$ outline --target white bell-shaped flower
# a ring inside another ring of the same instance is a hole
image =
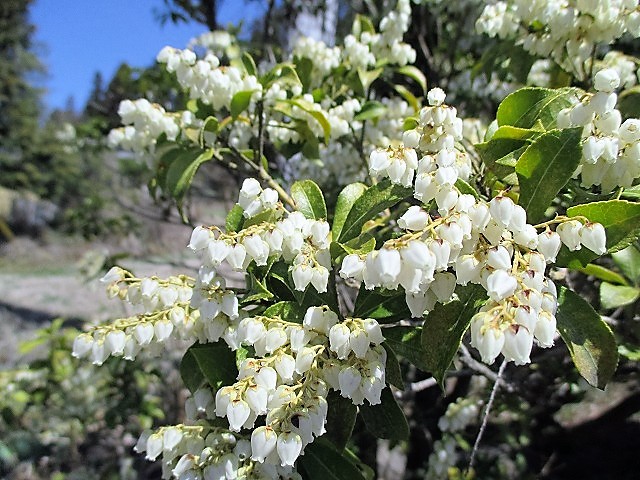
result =
[[[282,466],[293,466],[302,451],[302,440],[299,434],[291,432],[284,432],[280,434],[279,433],[276,445],[277,453],[280,458]]]
[[[230,401],[227,407],[226,415],[229,423],[229,427],[231,431],[240,431],[240,430],[249,417],[251,410],[247,402],[237,398],[236,400]]]
[[[359,388],[362,380],[362,376],[359,370],[352,366],[349,366],[341,370],[338,376],[338,380],[341,393],[342,397],[350,398]]]
[[[276,448],[278,436],[270,425],[265,426],[261,426],[254,429],[251,435],[251,459],[258,462],[263,463],[266,457],[270,455]]]
[[[606,234],[603,225],[596,223],[587,223],[579,230],[580,243],[597,254],[602,255],[607,252],[606,243]]]
[[[499,301],[512,295],[513,295],[517,287],[517,280],[510,274],[503,270],[496,270],[487,277],[487,291],[491,299],[495,301]]]
[[[556,257],[560,250],[561,246],[561,238],[557,233],[548,229],[538,235],[538,250],[545,258],[548,264],[556,261]]]
[[[211,231],[203,226],[196,226],[191,235],[190,241],[187,247],[194,251],[198,251],[206,248],[208,244],[212,237]]]
[[[505,340],[502,352],[506,360],[513,361],[517,365],[522,365],[530,362],[530,355],[533,344],[534,335],[525,328],[513,327],[506,330],[504,334]]]
[[[418,206],[411,206],[398,220],[398,226],[403,229],[416,231],[424,229],[427,225],[430,219],[428,213]]]
[[[342,278],[352,278],[358,281],[362,281],[362,277],[365,266],[365,261],[361,259],[359,255],[355,254],[351,254],[346,256],[345,256],[342,262],[341,268],[339,273]]]
[[[576,220],[571,220],[562,223],[558,226],[556,230],[559,235],[561,240],[568,248],[571,251],[579,250],[581,246],[580,232],[582,228],[582,223]]]

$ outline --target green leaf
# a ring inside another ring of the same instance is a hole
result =
[[[621,197],[627,199],[636,200],[640,200],[640,185],[638,185],[625,189],[622,193]]]
[[[356,419],[357,413],[357,407],[353,404],[351,400],[343,397],[336,391],[332,391],[327,396],[328,410],[326,428],[328,437],[336,448],[341,451],[345,448],[352,434]]]
[[[613,285],[607,282],[602,282],[600,285],[600,299],[602,307],[606,309],[611,309],[616,308],[634,303],[640,296],[640,289],[635,287],[620,285]]]
[[[242,55],[241,59],[245,69],[248,74],[253,76],[257,76],[257,68],[255,62],[253,58],[248,52],[244,52]]]
[[[627,281],[624,277],[617,273],[609,269],[597,264],[590,263],[584,267],[578,267],[574,269],[583,273],[583,274],[593,276],[601,280],[611,283],[623,285],[628,285]]]
[[[633,361],[640,361],[640,346],[631,345],[627,344],[628,345],[619,345],[618,349],[618,353],[623,356]]]
[[[408,77],[414,80],[421,88],[424,95],[427,91],[427,80],[424,74],[419,69],[412,65],[408,65],[400,67],[396,70],[398,73]]]
[[[426,372],[429,372],[428,362],[428,358],[421,343],[422,327],[400,326],[391,327],[383,329],[383,335],[385,338],[385,343],[389,345],[396,353],[410,362],[420,369]]]
[[[498,108],[496,119],[499,126],[506,125],[527,129],[533,128],[539,120],[545,130],[552,129],[557,127],[557,116],[561,109],[571,106],[573,100],[578,98],[581,91],[574,88],[551,89],[538,87],[526,87],[513,92],[504,99]]]
[[[634,118],[640,118],[640,86],[635,86],[633,87],[622,91],[618,97],[617,109],[621,112],[623,119]]]
[[[356,297],[353,316],[359,318],[371,318],[375,319],[380,323],[388,323],[411,318],[411,314],[405,300],[405,293],[401,290],[384,290],[380,289],[368,290],[362,283],[357,297]]]
[[[311,81],[311,76],[313,69],[313,63],[310,59],[305,57],[301,58],[296,57],[295,61],[296,65],[296,70],[299,78],[302,84],[304,92],[308,91]]]
[[[338,239],[347,217],[347,216],[356,200],[366,191],[367,186],[361,183],[352,183],[343,188],[343,189],[338,196],[333,219],[332,230],[332,235],[334,239]]]
[[[381,398],[381,403],[377,405],[371,405],[365,404],[360,406],[359,410],[367,428],[375,437],[399,441],[407,440],[409,436],[409,427],[405,416],[402,410],[398,404],[390,388],[386,388],[382,391]]]
[[[302,180],[294,183],[291,188],[291,194],[296,204],[297,209],[307,218],[312,219],[327,219],[327,210],[322,192],[316,183],[311,180]]]
[[[283,83],[295,86],[296,85],[302,86],[302,82],[293,66],[289,64],[284,64],[282,67],[279,80]]]
[[[226,233],[237,232],[241,230],[244,222],[244,211],[240,205],[235,204],[229,212],[226,217],[225,223]]]
[[[549,207],[558,193],[567,183],[580,163],[582,155],[580,145],[582,127],[562,130],[553,130],[545,133],[536,139],[524,152],[517,161],[516,169],[520,190],[519,204],[527,211],[528,221],[535,222],[544,217],[545,210]]]
[[[636,285],[640,284],[640,251],[635,245],[631,245],[626,248],[612,254],[612,257],[614,261],[627,278],[631,280]]]
[[[358,113],[354,116],[354,120],[359,121],[376,119],[384,115],[387,110],[387,106],[377,101],[373,100],[371,101],[367,101],[362,107]]]
[[[264,316],[271,317],[276,317],[276,316],[285,321],[295,323],[302,324],[304,316],[306,312],[298,303],[291,301],[281,301],[267,308],[263,314]]]
[[[241,300],[242,305],[248,305],[263,300],[271,300],[274,296],[267,286],[265,281],[258,278],[256,276],[251,270],[248,274],[248,284],[247,293]]]
[[[386,343],[386,342],[382,344],[387,353],[387,358],[385,368],[385,377],[388,384],[392,385],[401,390],[405,388],[400,365],[397,357],[395,353],[391,347]]]
[[[382,68],[378,68],[373,70],[358,69],[357,74],[364,91],[366,93],[369,88],[374,81],[383,73],[384,69]]]
[[[562,286],[558,298],[559,306],[556,314],[558,330],[562,338],[567,345],[573,361],[579,372],[592,386],[603,389],[613,375],[617,366],[618,358],[616,341],[611,330],[589,303],[572,291]]]
[[[181,155],[170,164],[168,168],[165,183],[166,191],[170,193],[176,200],[180,209],[182,201],[186,193],[192,182],[196,172],[201,165],[213,158],[214,150],[209,149],[194,157],[194,151],[188,151]]]
[[[185,353],[181,361],[180,368],[181,377],[189,390],[193,392],[199,388],[205,380],[216,390],[225,385],[229,385],[234,383],[238,374],[236,363],[235,353],[230,350],[226,344],[222,343],[215,343],[203,344],[195,343]]]
[[[534,139],[538,137],[543,133],[544,133],[544,129],[528,129],[515,127],[508,125],[503,125],[496,130],[491,138],[493,140],[503,139],[518,140],[522,141]],[[536,125],[539,127],[541,125]]]
[[[567,211],[567,215],[572,217],[579,216],[587,217],[592,222],[597,222],[602,224],[606,231],[608,252],[611,253],[624,249],[637,239],[640,232],[640,204],[622,200],[607,200],[609,201],[594,202],[570,207]]]
[[[461,179],[457,179],[455,183],[455,187],[458,189],[461,194],[468,194],[472,195],[476,198],[479,198],[479,195],[477,191],[468,183]]]
[[[387,179],[384,180],[375,185],[368,188],[360,197],[356,199],[348,213],[341,230],[336,241],[345,242],[361,234],[362,228],[366,222],[376,216],[385,209],[393,206],[411,195],[412,190],[409,188],[393,184]]]
[[[527,142],[520,140],[502,138],[500,139],[492,139],[487,142],[475,145],[475,148],[483,162],[491,172],[492,172],[500,179],[504,178],[513,173],[517,161],[528,146]]]
[[[330,248],[331,257],[335,265],[340,265],[345,256],[352,254],[365,255],[375,249],[376,244],[376,240],[374,236],[368,233],[364,233],[346,243],[332,242],[331,241]]]
[[[323,130],[324,136],[324,143],[327,144],[329,143],[331,131],[331,127],[329,122],[325,115],[321,110],[317,110],[316,107],[317,104],[312,103],[302,99],[292,99],[285,102],[296,106],[303,110],[310,115],[319,123]],[[309,157],[312,158],[317,158],[315,157]]]
[[[336,447],[323,437],[318,439],[306,447],[304,456],[300,457],[299,464],[302,469],[305,473],[304,478],[308,480],[365,480],[363,473],[354,462],[343,453],[335,448]]]
[[[234,120],[243,112],[248,108],[250,104],[251,98],[255,90],[246,90],[242,91],[239,91],[233,95],[230,105],[230,112],[231,116]]]
[[[435,307],[427,316],[424,322],[421,337],[421,341],[424,352],[425,364],[426,369],[431,372],[442,389],[444,389],[444,378],[460,346],[463,337],[469,326],[472,316],[476,313],[482,302],[486,297],[486,292],[480,285],[470,284],[456,290],[459,299],[445,304],[438,303]]]
[[[412,107],[415,112],[419,112],[421,107],[421,103],[410,90],[403,85],[396,85],[392,86],[396,92]],[[404,130],[408,130],[405,127]]]

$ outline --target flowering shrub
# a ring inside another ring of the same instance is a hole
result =
[[[202,262],[195,276],[140,278],[116,266],[103,279],[110,294],[139,307],[140,314],[95,327],[75,339],[74,354],[100,364],[111,355],[133,360],[142,348],[158,351],[172,337],[192,342],[181,362],[182,378],[192,394],[184,406],[189,425],[168,426],[143,434],[136,448],[151,460],[161,457],[164,476],[182,479],[261,478],[319,478],[330,470],[335,478],[364,478],[361,463],[344,449],[358,411],[371,431],[381,438],[406,439],[409,427],[392,391],[403,388],[399,356],[443,383],[467,331],[483,362],[492,365],[499,356],[518,365],[529,364],[533,348],[550,348],[561,335],[581,376],[601,389],[616,371],[617,351],[613,333],[587,301],[563,284],[557,286],[548,275],[552,266],[586,269],[597,257],[623,249],[637,239],[640,205],[621,198],[638,194],[633,188],[640,174],[638,119],[624,120],[616,105],[620,77],[614,69],[601,69],[593,78],[595,93],[573,88],[524,87],[505,97],[482,141],[473,148],[464,138],[464,123],[439,87],[426,91],[424,76],[411,66],[416,54],[401,40],[410,19],[409,1],[400,0],[396,9],[383,18],[378,31],[360,16],[341,48],[301,38],[288,62],[257,67],[250,54],[232,55],[228,66],[215,54],[232,44],[227,36],[207,36],[208,51],[202,60],[191,50],[163,49],[158,56],[192,98],[187,112],[168,112],[143,100],[122,102],[120,113],[126,126],[109,134],[112,145],[151,155],[152,186],[174,196],[180,209],[198,168],[212,159],[232,168],[247,167],[260,178],[246,178],[224,226],[195,226],[188,246]],[[548,55],[574,31],[555,23],[574,19],[581,29],[592,2],[563,16],[544,10],[541,20],[518,3],[506,17],[492,17],[488,8],[478,24],[506,36],[519,32],[515,15],[540,24],[541,39],[528,37],[524,48],[545,46]],[[626,1],[610,20],[615,27],[594,33],[588,46],[635,29]],[[223,273],[233,270],[245,273],[246,288],[227,288]],[[471,404],[464,419],[443,424],[443,431],[461,430],[478,409]],[[391,83],[397,73],[410,77],[409,87],[424,90],[425,105],[404,85]],[[335,199],[310,179],[291,181],[309,173],[326,186],[344,186]],[[579,57],[575,74],[584,79],[583,58]],[[434,462],[428,475],[442,475]],[[553,59],[566,63],[563,50]]]

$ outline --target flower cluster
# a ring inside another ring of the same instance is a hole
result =
[[[326,292],[331,264],[331,258],[329,253],[330,237],[329,224],[323,220],[313,220],[305,218],[300,212],[288,212],[276,204],[277,194],[274,190],[268,189],[262,190],[258,182],[249,178],[243,185],[238,204],[247,208],[244,212],[249,219],[259,213],[269,210],[276,216],[286,214],[286,218],[276,221],[264,221],[250,226],[237,233],[223,233],[214,228],[196,227],[192,234],[189,246],[193,251],[203,251],[207,265],[217,267],[224,261],[235,271],[244,271],[253,260],[257,266],[264,266],[270,258],[274,261],[280,258],[292,264],[291,271],[296,290],[304,291],[310,283],[319,293]]]
[[[443,107],[444,91],[433,89],[428,96],[431,105],[421,112],[421,126],[405,134],[405,142],[418,147],[418,151],[405,147],[372,152],[370,163],[371,173],[390,177],[391,181],[406,186],[412,185],[414,167],[419,171],[413,186],[415,198],[428,205],[434,199],[439,216],[432,216],[420,206],[411,206],[397,221],[404,234],[385,242],[382,248],[363,254],[352,253],[343,259],[340,275],[364,283],[365,288],[404,289],[407,304],[414,317],[421,317],[438,302],[445,303],[451,299],[457,285],[480,284],[486,290],[490,300],[472,322],[472,342],[487,363],[492,363],[500,352],[517,363],[528,363],[534,337],[542,347],[552,346],[555,327],[556,292],[552,282],[545,277],[546,264],[554,261],[563,242],[571,250],[577,250],[583,245],[600,255],[606,252],[604,228],[599,224],[563,217],[537,227],[527,223],[525,210],[505,195],[498,195],[489,202],[460,192],[456,185],[460,172],[455,162],[457,154],[453,141],[459,136],[457,126],[453,134],[441,126],[459,124],[447,106]],[[549,224],[559,223],[556,233],[550,230]],[[419,150],[428,152],[418,161]],[[441,130],[433,129],[434,122]],[[451,114],[451,121],[443,121]]]
[[[208,53],[204,59],[198,60],[196,54],[190,49],[181,50],[167,46],[160,51],[157,57],[157,61],[166,65],[167,71],[175,74],[179,84],[189,92],[190,98],[201,100],[204,104],[211,105],[216,109],[230,109],[231,100],[236,92],[243,91],[252,91],[257,99],[262,92],[262,87],[255,76],[243,73],[240,69],[233,66],[227,66],[221,67],[219,58],[212,53]]]
[[[79,335],[74,342],[73,355],[78,358],[89,356],[94,364],[102,364],[110,355],[123,357],[128,360],[134,360],[142,347],[152,349],[172,338],[192,338],[192,330],[198,316],[190,307],[193,291],[193,279],[183,275],[160,279],[156,277],[136,278],[129,272],[118,267],[114,267],[101,279],[107,286],[109,294],[113,297],[117,297],[143,309],[144,313],[117,320],[109,324],[94,327],[91,332]]]
[[[426,476],[426,480],[436,480],[447,477],[447,473],[450,467],[455,466],[459,456],[456,452],[458,444],[456,434],[463,431],[477,419],[479,411],[479,406],[477,402],[467,398],[460,398],[456,402],[449,404],[445,413],[438,421],[438,427],[443,434],[442,438],[433,443],[433,451],[428,460],[428,470]]]
[[[582,186],[600,185],[604,192],[610,192],[617,186],[630,187],[636,178],[640,177],[640,120],[631,118],[622,122],[621,112],[615,108],[617,100],[615,90],[620,84],[620,78],[615,69],[604,69],[597,72],[594,78],[595,94],[585,94],[581,102],[560,111],[558,115],[558,124],[559,128],[576,127],[583,127],[582,163],[576,174],[580,174]]]
[[[609,44],[628,32],[634,37],[640,36],[640,13],[637,0],[580,0],[574,1],[566,0],[550,2],[542,0],[509,0],[487,5],[477,21],[476,26],[479,32],[505,39],[513,39],[527,51],[540,57],[550,57],[559,65],[567,71],[572,72],[581,80],[587,76],[585,65],[592,56],[597,43]]]
[[[112,130],[109,135],[108,140],[109,144],[112,148],[119,147],[139,153],[147,149],[151,149],[155,146],[158,137],[164,134],[170,140],[175,140],[180,132],[180,126],[175,114],[169,114],[159,105],[150,103],[146,98],[133,101],[125,100],[120,103],[118,113],[125,127]]]
[[[251,479],[279,478],[289,480],[298,480],[302,478],[292,467],[260,462],[252,458],[252,443],[243,435],[233,433],[225,429],[211,427],[204,423],[193,425],[181,425],[162,427],[154,432],[144,431],[135,448],[138,453],[146,452],[146,458],[153,461],[162,455],[162,478],[218,480],[242,478]]]
[[[194,470],[209,478],[206,473],[230,476],[229,470],[237,473],[243,468],[255,468],[268,478],[275,478],[275,474],[296,475],[292,468],[306,446],[324,433],[328,409],[326,397],[330,389],[336,390],[356,404],[361,404],[366,400],[373,405],[380,403],[381,392],[385,385],[386,351],[380,345],[384,339],[379,325],[372,319],[346,319],[340,323],[337,315],[327,307],[309,307],[301,323],[286,321],[277,316],[246,317],[233,327],[233,337],[224,338],[233,351],[243,345],[252,345],[257,356],[243,360],[235,383],[221,388],[214,394],[207,388],[198,389],[185,405],[187,416],[195,425],[165,427],[154,433],[146,432],[138,443],[137,451],[147,451],[147,459],[154,460],[162,453],[165,477],[183,478],[184,472]],[[219,431],[203,436],[208,427],[198,426],[200,414],[207,418],[222,417],[227,419],[230,428],[221,435]],[[260,426],[255,425],[259,417],[265,417]],[[241,434],[248,429],[251,434]]]

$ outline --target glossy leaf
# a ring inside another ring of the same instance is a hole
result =
[[[361,183],[352,183],[343,188],[343,189],[338,196],[333,219],[332,230],[332,235],[335,240],[339,238],[347,216],[356,200],[367,190],[367,186]]]
[[[193,392],[199,388],[205,379],[210,386],[216,390],[225,385],[229,385],[235,382],[238,372],[236,365],[236,355],[223,343],[217,343],[201,344],[197,343],[188,348],[181,361],[180,372],[183,380],[188,389]]]
[[[476,150],[485,165],[492,172],[500,179],[504,178],[513,173],[518,160],[529,145],[526,141],[504,138],[500,139],[493,139],[487,142],[475,145]]]
[[[360,407],[359,411],[365,423],[367,430],[378,438],[382,438],[399,441],[407,440],[409,435],[409,427],[404,413],[398,404],[390,388],[386,388],[382,391],[381,398],[381,403],[373,406],[366,403]]]
[[[383,104],[374,100],[365,102],[359,112],[354,116],[354,120],[359,121],[370,120],[374,120],[384,115],[388,108]]]
[[[327,211],[324,198],[322,192],[316,183],[311,180],[302,180],[294,183],[291,187],[291,194],[296,204],[297,209],[307,218],[312,219],[327,219]]]
[[[406,304],[404,291],[375,289],[368,291],[362,283],[357,297],[356,297],[353,316],[360,318],[371,318],[375,319],[380,323],[388,323],[411,318],[411,314]]]
[[[558,113],[564,108],[569,107],[582,91],[574,88],[551,89],[538,87],[526,87],[513,92],[502,101],[498,109],[496,118],[499,126],[508,125],[525,129],[533,128],[539,121],[543,128],[548,130],[556,127]]]
[[[608,309],[612,309],[631,304],[635,302],[640,296],[640,288],[622,285],[613,285],[607,282],[602,282],[600,285],[600,301],[603,308]]]
[[[244,67],[247,73],[250,75],[256,76],[257,74],[257,68],[255,62],[253,58],[248,52],[244,52],[242,55],[241,59]]]
[[[616,264],[628,279],[630,279],[635,285],[640,285],[640,250],[634,245],[630,245],[624,249],[612,254],[612,258]]]
[[[331,126],[328,120],[323,112],[315,108],[315,104],[309,102],[305,100],[299,99],[293,99],[286,102],[294,105],[303,110],[310,115],[319,123],[322,128],[324,135],[324,141],[327,145],[329,142],[331,131]]]
[[[628,285],[627,281],[624,277],[617,273],[609,269],[597,264],[590,263],[584,267],[578,267],[574,269],[583,273],[583,274],[593,276],[603,281],[615,284],[624,285]]]
[[[323,437],[318,439],[306,447],[304,456],[300,457],[299,464],[305,474],[303,478],[310,480],[365,480],[363,473],[353,461],[326,439]]]
[[[580,163],[582,155],[580,145],[581,127],[561,130],[554,130],[547,132],[536,139],[522,154],[519,158],[516,165],[516,171],[520,188],[519,204],[527,211],[528,222],[536,222],[544,217],[545,210],[551,205],[554,198],[570,179]]]
[[[340,451],[345,448],[351,436],[356,421],[357,411],[357,407],[353,404],[351,400],[343,397],[336,391],[331,391],[327,397],[328,409],[326,428],[328,437],[333,445]]]
[[[572,291],[562,286],[558,298],[559,306],[556,314],[558,331],[569,349],[573,361],[579,372],[592,386],[603,389],[612,377],[617,366],[618,358],[616,341],[611,330],[589,303]]]
[[[387,179],[385,179],[377,184],[368,188],[360,197],[356,199],[348,213],[341,230],[336,241],[345,242],[359,235],[365,223],[376,216],[385,209],[393,206],[411,195],[412,189],[393,184]]]
[[[401,390],[404,390],[405,387],[401,369],[398,359],[395,353],[391,347],[386,342],[382,344],[387,353],[387,359],[385,367],[385,377],[388,383],[392,385]]]
[[[194,156],[195,151],[189,151],[182,154],[169,165],[166,176],[165,183],[166,191],[170,193],[176,200],[180,208],[183,199],[193,180],[194,175],[200,166],[213,158],[214,151],[210,149],[203,152],[198,155]]]
[[[416,67],[412,65],[408,65],[398,68],[396,71],[401,74],[410,78],[416,82],[420,87],[424,95],[427,91],[427,80],[424,74]]]
[[[457,289],[458,299],[445,304],[438,303],[432,311],[427,315],[422,328],[421,341],[424,352],[425,364],[426,369],[431,372],[442,388],[444,387],[444,378],[460,346],[463,337],[469,326],[472,316],[476,313],[482,302],[486,297],[486,292],[480,285],[471,284]]]
[[[289,322],[302,324],[305,312],[306,312],[298,303],[290,301],[282,301],[274,304],[267,308],[263,314],[265,316],[270,317],[274,317],[276,316],[285,321]]]
[[[249,107],[250,103],[254,90],[247,90],[243,91],[239,91],[234,94],[231,100],[230,107],[230,113],[232,118],[235,119],[243,112]]]
[[[385,338],[385,343],[389,345],[399,356],[403,357],[420,369],[426,372],[429,372],[429,360],[422,345],[421,339],[422,331],[422,327],[400,326],[389,327],[383,329],[383,335]]]
[[[225,228],[228,233],[233,232],[237,232],[241,230],[244,222],[244,211],[240,205],[235,204],[229,212],[226,217],[225,222]]]

